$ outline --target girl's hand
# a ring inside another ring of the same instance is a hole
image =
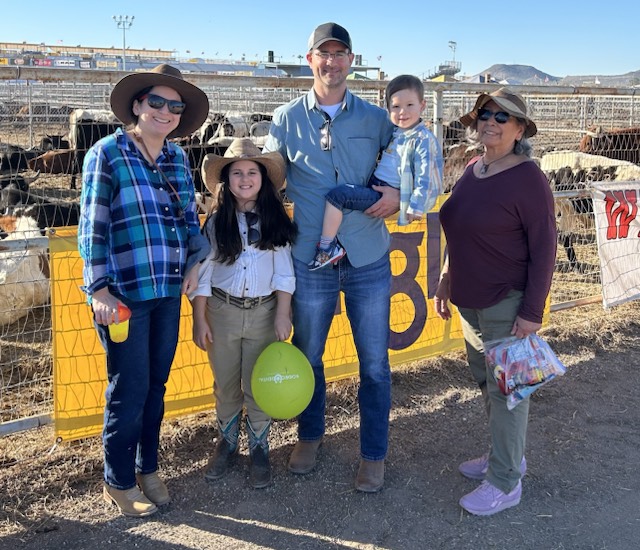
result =
[[[275,319],[274,325],[276,337],[278,341],[284,341],[288,339],[291,334],[292,329],[292,325],[291,320],[289,315],[285,314],[278,314],[277,312]]]
[[[411,223],[415,221],[420,221],[423,217],[423,215],[421,214],[407,214],[407,219],[409,223]]]
[[[193,340],[197,347],[204,351],[213,343],[213,336],[209,325],[205,318],[201,318],[194,316],[193,323]]]

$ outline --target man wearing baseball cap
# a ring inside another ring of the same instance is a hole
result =
[[[313,88],[306,94],[277,109],[263,152],[280,152],[287,163],[287,195],[294,203],[294,219],[300,232],[292,250],[297,287],[293,297],[293,344],[303,351],[313,367],[316,384],[311,403],[298,419],[298,440],[289,461],[289,470],[299,475],[313,471],[325,431],[325,403],[326,385],[322,358],[340,291],[344,293],[346,306],[360,365],[360,386],[358,394],[360,414],[360,463],[355,482],[356,490],[377,493],[384,485],[384,460],[387,454],[389,419],[391,400],[391,380],[388,354],[391,274],[389,257],[390,237],[383,219],[399,210],[399,191],[389,187],[373,187],[383,194],[382,198],[365,212],[354,211],[345,215],[337,237],[344,253],[334,259],[333,267],[310,272],[307,265],[314,257],[325,208],[325,194],[337,185],[346,184],[366,186],[380,152],[390,140],[393,129],[386,112],[354,95],[347,89],[347,79],[354,58],[351,37],[345,28],[332,21],[318,26],[309,37],[306,58],[313,73]]]

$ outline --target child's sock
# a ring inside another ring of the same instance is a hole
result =
[[[329,249],[335,238],[335,237],[320,236],[320,241],[318,247],[323,250],[325,251],[329,250]]]

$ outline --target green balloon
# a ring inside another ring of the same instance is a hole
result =
[[[267,346],[259,356],[253,370],[251,380],[251,387],[254,399],[260,408],[269,416],[276,419],[290,419],[301,413],[310,403],[314,390],[315,380],[311,366],[307,358],[298,348],[288,343],[277,341]]]

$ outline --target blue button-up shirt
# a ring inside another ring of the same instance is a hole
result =
[[[105,286],[135,301],[166,297],[179,297],[187,255],[189,234],[199,233],[199,223],[196,212],[195,194],[188,161],[184,151],[171,142],[166,142],[156,162],[179,196],[179,202],[160,173],[147,162],[126,133],[119,128],[115,133],[97,142],[86,154],[83,166],[80,220],[78,230],[78,247],[84,262],[84,290],[88,295]]]
[[[342,106],[330,123],[329,130],[332,145],[330,151],[323,151],[320,144],[321,132],[325,119],[316,101],[315,93],[312,89],[309,93],[279,108],[275,111],[269,134],[263,152],[280,152],[287,163],[287,178],[286,195],[294,202],[294,221],[298,224],[299,233],[292,249],[293,257],[307,263],[312,260],[321,233],[326,193],[337,185],[346,184],[366,186],[370,176],[374,169],[379,152],[389,143],[393,129],[386,111],[363,100],[347,91]],[[360,267],[375,262],[386,253],[390,245],[390,237],[383,219],[374,218],[358,211],[346,212],[337,236],[346,250],[351,264]]]

